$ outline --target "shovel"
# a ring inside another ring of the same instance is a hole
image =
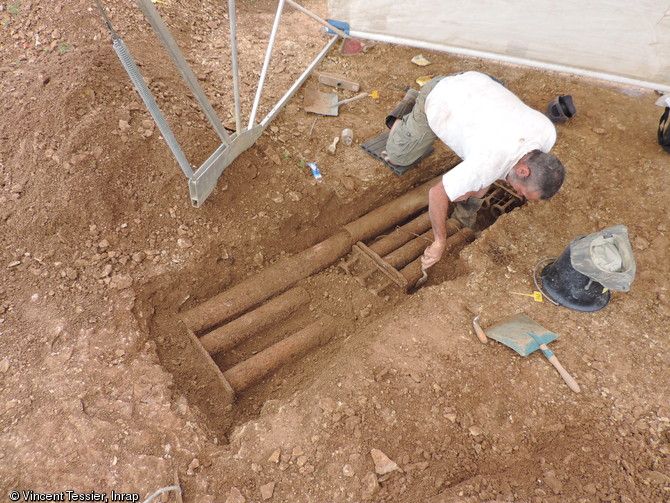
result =
[[[338,95],[333,93],[324,93],[314,89],[305,89],[304,104],[305,111],[322,115],[331,116],[338,116],[339,106],[359,100],[368,96],[368,93],[363,92],[351,98],[338,101]],[[369,95],[374,97],[374,93]]]
[[[547,344],[558,338],[557,334],[550,332],[525,315],[518,314],[507,318],[486,330],[486,336],[506,345],[524,357],[535,351],[539,348],[556,369],[573,392],[581,392],[578,384],[562,366]]]

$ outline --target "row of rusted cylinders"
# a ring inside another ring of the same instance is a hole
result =
[[[428,199],[428,191],[440,178],[424,184],[346,225],[336,234],[304,251],[280,261],[179,316],[196,348],[216,375],[227,393],[229,403],[234,400],[235,394],[247,388],[281,366],[328,342],[335,333],[337,324],[331,316],[324,316],[313,323],[223,372],[214,363],[212,356],[229,350],[254,335],[285,319],[311,300],[305,288],[294,286],[301,280],[333,264],[350,252],[354,244],[371,240],[426,208]],[[370,248],[393,267],[402,267],[408,282],[415,282],[421,276],[420,255],[433,238],[427,213],[423,214],[372,244]],[[472,240],[472,233],[467,229],[460,229],[453,223],[449,226],[455,234],[449,238],[455,246],[457,240]]]
[[[421,263],[421,257],[424,251],[432,242],[434,237],[428,212],[424,212],[404,225],[398,227],[388,234],[368,246],[362,243],[356,245],[360,253],[365,256],[393,282],[405,291],[412,289],[423,274]],[[462,228],[462,224],[454,219],[448,219],[447,224],[447,240],[444,255],[448,256],[456,249],[474,240],[474,232],[467,228]],[[343,264],[344,269],[350,272],[347,266]]]

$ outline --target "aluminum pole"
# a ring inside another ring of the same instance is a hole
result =
[[[261,96],[264,82],[270,62],[273,48],[277,33],[281,16],[285,2],[285,0],[279,0],[276,16],[273,25],[264,62],[259,80],[259,83],[252,109],[248,125],[249,129],[253,127]]]
[[[242,131],[240,101],[239,80],[238,59],[238,55],[236,33],[236,15],[235,0],[228,0],[230,30],[231,54],[233,80],[234,103],[236,130],[238,136]]]
[[[193,72],[183,56],[178,46],[157,10],[149,0],[135,0],[145,16],[152,26],[160,39],[181,75],[195,97],[204,113],[217,133],[223,143],[227,145],[230,143],[230,137],[214,110]]]

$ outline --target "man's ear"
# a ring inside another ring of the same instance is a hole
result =
[[[519,162],[514,166],[514,170],[517,175],[522,178],[527,178],[530,174],[530,169],[526,163],[522,161],[520,162]]]

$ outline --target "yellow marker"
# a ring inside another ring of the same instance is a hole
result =
[[[543,297],[540,291],[534,291],[533,294],[520,293],[514,292],[510,292],[510,293],[518,295],[527,296],[532,297],[534,301],[539,302],[543,302]]]
[[[368,95],[374,99],[378,99],[379,95],[379,92],[376,90],[373,91],[373,92]]]
[[[167,5],[167,2],[160,0],[151,0],[153,4],[154,3],[159,3]]]
[[[411,59],[411,62],[419,66],[426,66],[431,64],[431,62],[429,61],[420,54],[415,56]]]
[[[429,75],[427,76],[423,76],[416,79],[416,83],[420,85],[421,87],[427,83],[434,78],[434,75]]]

